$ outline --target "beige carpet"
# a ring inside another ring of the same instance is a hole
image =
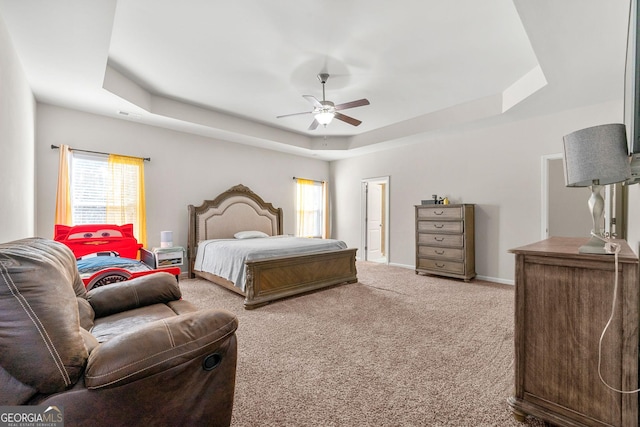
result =
[[[505,401],[513,390],[513,286],[478,281],[464,282],[414,274],[412,270],[359,261],[357,265],[359,281],[284,300],[250,311],[244,310],[242,297],[203,280],[180,280],[183,296],[200,307],[220,307],[236,313],[239,319],[238,340],[239,353],[235,399],[232,426],[524,426],[513,419]],[[529,419],[525,425],[543,425],[539,420]]]

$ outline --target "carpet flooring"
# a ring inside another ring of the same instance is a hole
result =
[[[234,312],[239,317],[238,340],[238,362],[232,426],[537,426],[544,424],[531,417],[523,424],[515,421],[506,402],[513,390],[513,373],[514,287],[475,280],[468,283],[429,276],[416,275],[413,270],[358,261],[358,282],[281,300],[254,310],[244,310],[242,297],[202,279],[180,280],[183,297],[201,308],[218,307]]]

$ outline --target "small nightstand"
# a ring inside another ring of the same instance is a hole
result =
[[[144,263],[154,268],[160,269],[174,267],[181,267],[184,263],[185,248],[175,246],[174,247],[162,248],[153,248],[150,250],[142,248],[141,251],[141,258]]]

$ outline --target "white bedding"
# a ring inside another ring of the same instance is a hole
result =
[[[199,242],[194,266],[195,270],[211,273],[233,282],[235,286],[245,292],[245,262],[253,260],[300,254],[320,252],[331,250],[346,249],[347,245],[342,241],[331,239],[316,239],[282,236],[274,236],[265,238],[241,239],[224,239],[208,240]]]

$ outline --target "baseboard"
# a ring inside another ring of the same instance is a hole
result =
[[[485,276],[477,275],[475,279],[491,282],[502,284],[510,285],[514,286],[515,285],[515,281],[510,279],[504,279]]]
[[[478,275],[475,278],[479,280],[509,285],[515,285],[515,281],[511,279],[504,279],[486,276]],[[411,265],[402,264],[396,263],[388,263],[387,265],[406,269],[415,270],[415,266]]]
[[[397,267],[408,269],[415,270],[415,266],[402,264],[394,263],[389,263],[388,265],[392,266]]]

